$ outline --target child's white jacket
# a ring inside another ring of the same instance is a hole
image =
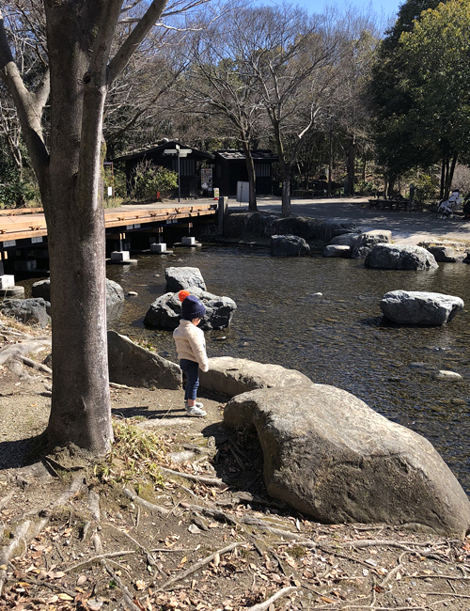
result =
[[[179,326],[174,330],[173,335],[176,345],[178,359],[187,359],[198,363],[199,367],[203,372],[207,372],[209,368],[208,360],[206,352],[206,345],[203,331],[196,326],[191,321],[185,320],[181,320]]]

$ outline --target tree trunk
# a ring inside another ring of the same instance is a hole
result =
[[[332,128],[332,124],[330,120],[329,133],[329,149],[328,172],[328,197],[332,197],[332,178],[333,158],[333,147]]]
[[[282,200],[281,213],[282,217],[287,217],[291,215],[291,188],[290,169],[289,165],[283,168],[282,183]]]
[[[47,30],[51,72],[51,111],[50,158],[46,193],[42,193],[47,220],[51,278],[53,385],[51,414],[47,430],[49,446],[63,446],[71,443],[97,454],[108,451],[113,439],[108,376],[105,274],[105,237],[100,154],[103,108],[106,91],[106,65],[90,71],[93,38],[96,34],[99,7],[91,9],[86,16],[71,15],[70,4],[66,7],[50,1],[46,6]]]
[[[146,4],[146,10],[109,62],[110,51],[123,0],[43,0],[50,72],[33,94],[27,89],[11,53],[0,4],[0,75],[7,85],[15,103],[32,164],[38,180],[47,221],[51,276],[53,384],[51,414],[47,430],[49,445],[53,447],[73,444],[100,455],[109,449],[113,438],[108,377],[105,280],[105,233],[103,203],[101,143],[104,103],[108,87],[127,64],[131,56],[161,15],[167,0],[153,0]],[[42,116],[50,92],[50,156],[42,134]]]
[[[246,164],[249,186],[249,211],[257,211],[256,181],[256,174],[254,162],[249,146],[246,142],[242,142],[242,148],[244,152],[245,156]]]
[[[445,188],[445,200],[449,197],[452,187],[453,176],[454,174],[458,156],[459,155],[455,154],[454,155],[451,162],[447,172]]]
[[[51,161],[51,202],[62,201],[62,206],[53,206],[48,218],[48,237],[51,278],[52,346],[54,377],[51,413],[47,433],[50,447],[63,446],[72,443],[98,454],[108,450],[112,441],[112,435],[107,357],[104,217],[101,205],[92,213],[85,208],[79,198],[73,197],[75,180],[69,173],[61,177],[60,164]]]
[[[446,198],[444,196],[445,192],[445,187],[446,167],[446,159],[447,158],[443,157],[441,166],[441,170],[440,191],[440,199],[442,200]]]
[[[356,146],[355,139],[353,135],[351,135],[348,144],[347,174],[348,184],[348,193],[350,196],[354,196],[355,184],[355,150]]]

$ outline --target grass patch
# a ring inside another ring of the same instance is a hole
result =
[[[95,466],[95,473],[102,482],[106,483],[112,480],[119,483],[132,483],[137,487],[142,487],[150,480],[154,486],[162,487],[164,482],[163,478],[160,472],[159,465],[163,462],[168,451],[167,447],[162,439],[154,433],[142,430],[127,421],[114,421],[113,426],[115,439],[112,449],[104,461]]]

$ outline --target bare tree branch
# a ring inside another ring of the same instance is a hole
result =
[[[113,82],[116,77],[124,68],[132,55],[144,39],[145,37],[160,17],[168,1],[169,0],[153,0],[148,9],[127,38],[108,65],[108,87]]]

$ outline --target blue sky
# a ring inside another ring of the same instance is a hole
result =
[[[288,0],[293,4],[300,6],[310,12],[322,13],[326,7],[330,6],[339,9],[346,7],[354,8],[364,13],[371,12],[375,13],[379,27],[382,31],[394,23],[396,19],[399,8],[406,0],[315,0]],[[277,0],[263,0],[263,4],[271,2],[275,4]]]
[[[351,6],[356,7],[360,10],[363,10],[371,8],[377,15],[379,17],[391,18],[395,20],[399,7],[406,0],[366,0],[361,2],[360,0],[350,0],[346,2],[342,0],[294,0],[292,4],[297,4],[310,11],[315,12],[322,12],[322,9],[326,6],[335,6],[339,8],[342,6]]]

